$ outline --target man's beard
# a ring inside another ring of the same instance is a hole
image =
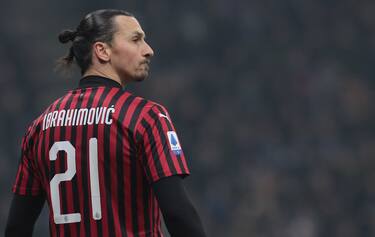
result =
[[[141,65],[146,64],[145,67],[146,67],[145,69],[141,69],[141,72],[137,73],[134,77],[133,79],[136,81],[140,82],[141,81],[142,81],[148,77],[149,73],[149,67],[148,62],[143,62],[145,63],[141,63],[143,64]]]

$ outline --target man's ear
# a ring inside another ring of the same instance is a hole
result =
[[[106,62],[110,61],[111,50],[110,49],[108,45],[108,44],[101,42],[95,42],[93,46],[93,54],[97,57],[99,61]]]

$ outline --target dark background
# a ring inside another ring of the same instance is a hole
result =
[[[11,192],[19,157],[21,138],[30,122],[35,118],[55,99],[77,85],[79,73],[67,78],[54,72],[54,61],[67,52],[68,46],[58,43],[57,35],[64,28],[75,28],[82,17],[89,12],[101,8],[120,8],[133,12],[140,21],[155,52],[151,68],[151,76],[145,81],[128,87],[137,94],[165,105],[169,110],[193,173],[185,182],[210,236],[327,237],[375,236],[375,114],[372,102],[374,98],[375,2],[370,0],[316,0],[312,1],[290,0],[233,0],[147,1],[143,0],[121,1],[81,1],[13,0],[0,2],[0,126],[0,233],[3,233],[10,202]],[[35,236],[48,236],[48,223],[45,209],[37,224]]]

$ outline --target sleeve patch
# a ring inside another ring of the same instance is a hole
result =
[[[180,155],[181,151],[182,151],[181,146],[176,133],[175,131],[168,131],[167,133],[170,147],[173,153],[177,155]]]

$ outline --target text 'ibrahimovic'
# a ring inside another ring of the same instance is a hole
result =
[[[87,108],[73,109],[54,111],[49,113],[44,116],[43,123],[43,131],[51,127],[66,126],[93,125],[91,124],[104,124],[104,123],[108,125],[112,124],[111,114],[115,113],[115,109],[112,105],[110,108],[105,107]]]

